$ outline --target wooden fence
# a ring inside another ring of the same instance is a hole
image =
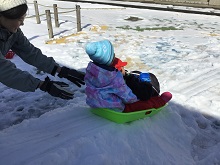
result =
[[[76,12],[76,24],[77,32],[80,32],[82,30],[81,23],[81,10],[82,10],[80,6],[79,5],[75,5],[75,8],[62,8],[57,6],[57,4],[53,4],[53,6],[48,6],[42,5],[37,3],[37,1],[33,1],[35,2],[31,4],[34,4],[35,14],[35,15],[27,17],[28,18],[32,17],[36,17],[36,21],[38,25],[39,23],[40,25],[41,21],[40,17],[44,15],[46,16],[47,21],[47,25],[48,29],[49,39],[54,38],[53,32],[52,21],[51,15],[53,14],[54,15],[55,27],[59,27],[59,14],[74,12]],[[39,6],[45,7],[48,8],[53,8],[53,12],[52,12],[49,10],[45,10],[45,12],[44,14],[40,14],[39,10]],[[124,7],[122,8],[82,8],[86,10],[91,10],[110,9],[125,9]],[[58,11],[58,9],[63,9],[66,11]]]
[[[77,32],[79,32],[82,30],[81,25],[81,11],[80,13],[81,8],[79,5],[75,5],[75,8],[62,8],[57,6],[57,4],[53,4],[53,6],[48,6],[42,5],[37,3],[37,1],[34,1],[35,15],[29,17],[36,17],[36,21],[38,25],[39,23],[40,25],[41,21],[40,17],[44,15],[46,16],[47,24],[48,29],[49,39],[54,38],[53,31],[51,15],[52,14],[54,15],[55,27],[59,27],[60,26],[59,21],[59,16],[58,14],[74,12],[76,12],[76,22]],[[185,4],[189,2],[193,3],[197,2],[200,4],[204,4],[209,5],[215,3],[216,6],[220,5],[220,0],[127,0],[125,1],[130,1],[153,2],[159,2],[162,4],[161,2],[169,2],[167,3],[174,2],[181,2],[185,3]],[[40,14],[39,10],[39,6],[54,8],[52,13],[50,10],[45,10],[45,12],[44,14]],[[69,11],[65,11],[61,12],[57,10],[60,9],[64,9]],[[99,8],[82,8],[85,9],[101,9]],[[108,9],[106,8],[101,8],[104,9]],[[126,0],[121,0],[124,1]],[[110,9],[112,9],[111,7]],[[124,7],[123,9],[125,9]]]
[[[53,6],[45,6],[37,3],[37,1],[34,1],[34,6],[35,12],[36,22],[37,24],[41,24],[41,20],[40,17],[44,15],[46,16],[48,31],[49,37],[50,39],[54,37],[53,30],[51,15],[52,14],[54,15],[55,27],[59,27],[60,26],[59,21],[59,15],[57,15],[63,13],[76,12],[76,20],[77,32],[81,31],[82,30],[81,25],[81,18],[80,9],[81,9],[79,5],[77,5],[76,4],[75,9],[71,8],[60,8],[56,5],[58,4],[53,4]],[[54,8],[52,13],[50,10],[45,10],[45,12],[44,14],[40,14],[39,10],[39,6],[48,7]],[[66,9],[69,11],[59,12],[58,12],[58,9]],[[68,10],[69,9],[71,10]]]

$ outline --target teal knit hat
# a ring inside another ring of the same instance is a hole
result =
[[[110,65],[112,62],[114,58],[114,51],[113,46],[109,40],[103,40],[101,41],[88,43],[85,48],[86,52],[89,56],[92,61],[101,64]]]

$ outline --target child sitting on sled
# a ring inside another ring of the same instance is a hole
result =
[[[137,97],[128,86],[125,82],[122,72],[121,68],[127,65],[127,63],[123,62],[119,59],[115,58],[113,46],[109,40],[103,40],[98,42],[92,42],[87,44],[85,49],[90,58],[94,62],[89,62],[89,63],[86,69],[86,74],[84,79],[86,84],[85,94],[87,95],[86,102],[90,107],[95,108],[107,108],[122,112],[131,112],[149,109],[152,108],[158,108],[164,106],[173,96],[168,92],[164,93],[160,96],[153,96],[147,100],[139,100]],[[129,77],[125,77],[125,79]]]

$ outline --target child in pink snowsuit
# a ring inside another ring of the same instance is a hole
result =
[[[126,62],[122,62],[119,58],[115,58],[113,46],[109,40],[103,40],[98,42],[92,42],[87,44],[85,49],[90,58],[94,62],[89,62],[89,63],[86,69],[86,74],[84,79],[86,86],[85,92],[87,97],[86,98],[86,102],[90,107],[95,108],[108,108],[112,109],[116,111],[125,112],[130,112],[148,109],[151,108],[158,108],[166,104],[171,98],[168,101],[161,98],[163,97],[156,97],[150,101],[149,100],[145,101],[140,101],[137,97],[128,86],[127,86],[122,73],[119,68],[126,66],[127,64]]]

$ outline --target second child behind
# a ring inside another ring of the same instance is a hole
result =
[[[148,100],[144,101],[139,100],[129,87],[126,84],[122,72],[118,70],[115,66],[122,64],[121,68],[126,65],[126,62],[122,63],[118,58],[115,58],[114,50],[113,46],[110,41],[106,40],[101,41],[88,43],[85,48],[87,53],[92,61],[88,65],[86,69],[86,74],[84,79],[86,84],[86,90],[85,90],[87,97],[86,102],[90,107],[95,108],[108,108],[116,111],[125,112],[131,112],[143,110],[153,108],[158,108],[165,105],[171,98],[161,97],[162,96],[153,97]],[[115,61],[120,61],[120,64]]]

